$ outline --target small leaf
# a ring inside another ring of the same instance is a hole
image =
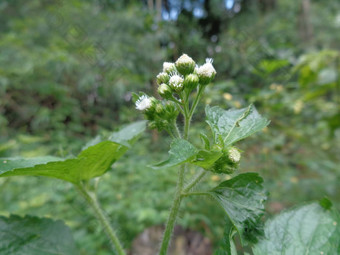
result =
[[[45,157],[22,159],[18,158],[0,159],[0,177],[19,176],[43,176],[56,178],[71,182],[72,183],[78,183],[82,180],[88,180],[102,175],[110,169],[112,164],[121,157],[136,140],[145,129],[146,122],[144,121],[131,124],[124,128],[120,131],[112,134],[109,140],[103,141],[88,147],[79,154],[76,158],[68,159],[63,159],[49,156]],[[113,141],[119,141],[119,143]]]
[[[204,144],[204,148],[207,150],[209,150],[210,146],[210,142],[209,139],[206,134],[202,133],[200,133],[200,137],[202,141]]]
[[[307,255],[334,254],[340,254],[340,218],[339,213],[334,210],[325,210],[320,204],[315,202],[288,210],[280,214],[272,219],[267,221],[265,225],[265,238],[261,239],[253,248],[254,255],[270,254],[273,255],[280,255],[303,254]]]
[[[206,106],[206,110],[207,122],[210,126],[214,136],[215,142],[219,142],[220,137],[222,137],[225,146],[228,146],[251,135],[256,132],[260,131],[269,124],[268,120],[264,118],[258,113],[253,105],[250,105],[249,107],[241,109],[234,109],[226,111],[217,106],[213,107]]]
[[[214,164],[223,154],[221,151],[214,151],[200,150],[197,154],[196,158],[191,162],[193,164],[201,167],[207,170],[209,170]]]
[[[211,191],[209,193],[217,200],[224,210],[237,231],[240,235],[243,244],[247,241],[256,242],[257,235],[261,234],[261,224],[260,220],[264,212],[264,202],[266,201],[267,197],[266,193],[262,185],[263,179],[256,173],[245,173],[223,182]]]
[[[167,160],[152,166],[155,169],[172,167],[191,160],[195,157],[198,152],[198,151],[191,143],[186,140],[182,139],[174,139],[170,146],[169,157]]]
[[[56,221],[46,218],[41,218],[29,216],[21,217],[12,215],[8,218],[0,216],[0,254],[5,255],[68,255],[78,254],[73,238],[69,229],[62,221]]]

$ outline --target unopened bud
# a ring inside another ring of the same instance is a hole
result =
[[[157,82],[159,85],[163,83],[166,83],[164,84],[168,83],[169,79],[170,79],[169,75],[165,72],[162,72],[158,74],[157,77]]]
[[[167,85],[163,83],[164,84],[162,84],[158,87],[158,91],[159,95],[165,99],[167,99],[171,97],[172,93],[171,88]]]
[[[241,154],[240,154],[239,150],[234,147],[232,147],[228,149],[228,158],[234,163],[239,163],[241,158]]]
[[[164,62],[163,65],[163,72],[168,73],[166,74],[170,74],[177,71],[176,68],[175,64],[170,62]]]
[[[189,90],[190,91],[196,88],[199,82],[199,79],[197,75],[195,74],[190,74],[186,76],[184,80],[184,88]]]
[[[176,62],[175,64],[177,69],[180,74],[185,75],[192,73],[193,73],[194,70],[196,65],[195,61],[190,57],[186,54],[183,54]]]

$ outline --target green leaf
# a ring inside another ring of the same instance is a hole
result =
[[[220,243],[219,247],[216,251],[215,250],[213,255],[237,255],[237,251],[233,240],[233,237],[235,233],[234,227],[232,223],[231,223],[229,219],[227,219],[227,223],[225,228],[223,238]]]
[[[258,244],[255,245],[253,249],[255,255],[269,254],[274,255],[280,255],[303,254],[307,255],[334,254],[340,254],[340,229],[339,225],[340,221],[339,213],[334,210],[327,210],[318,203],[317,202],[297,207],[282,213],[272,219],[267,221],[265,225],[265,238],[261,239]]]
[[[0,254],[5,255],[69,255],[78,254],[73,238],[69,229],[62,221],[56,221],[46,218],[40,218],[29,216],[21,217],[12,215],[8,218],[0,216]]]
[[[60,158],[52,157],[44,157],[24,159],[16,158],[0,159],[0,177],[19,176],[43,176],[57,178],[74,183],[78,183],[82,180],[88,180],[102,175],[110,169],[112,164],[121,157],[136,140],[145,129],[146,121],[133,123],[120,131],[111,135],[109,140],[103,141],[88,147],[84,150],[75,158],[65,160]]]
[[[198,152],[198,150],[191,143],[186,140],[182,139],[174,139],[170,146],[169,157],[166,161],[164,161],[152,166],[155,169],[172,167],[191,160],[195,157]]]
[[[197,154],[196,158],[191,162],[193,164],[201,167],[207,170],[209,170],[214,164],[223,154],[221,151],[214,151],[200,150]]]
[[[237,231],[240,235],[242,243],[246,243],[246,241],[252,242],[256,242],[257,235],[261,234],[261,218],[264,213],[264,203],[267,199],[267,195],[262,185],[263,179],[256,173],[245,173],[223,182],[211,191],[208,193],[211,195],[217,200],[224,210]]]
[[[226,147],[234,143],[251,135],[256,132],[261,130],[269,124],[269,121],[261,116],[257,111],[253,105],[248,106],[250,107],[240,109],[224,110],[217,106],[213,107],[206,106],[206,110],[207,122],[211,128],[214,136],[215,142],[219,142],[221,137]]]

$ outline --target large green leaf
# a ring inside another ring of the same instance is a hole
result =
[[[82,180],[88,180],[95,177],[100,176],[110,169],[112,164],[121,157],[136,140],[145,129],[146,121],[141,121],[130,125],[116,133],[113,133],[108,140],[100,142],[88,147],[79,154],[76,158],[66,159],[66,160],[59,158],[49,156],[45,157],[23,159],[17,158],[0,159],[0,177],[17,176],[22,176],[27,175],[32,176],[43,176],[56,178],[68,181],[73,183],[77,183]]]
[[[78,254],[69,228],[61,221],[55,221],[45,218],[40,218],[29,216],[21,217],[12,215],[8,218],[0,217],[0,254],[5,255],[71,255]]]
[[[267,199],[267,195],[262,185],[263,179],[256,173],[245,173],[223,182],[211,191],[208,193],[211,195],[217,200],[224,210],[237,231],[240,235],[243,243],[250,241],[256,241],[257,234],[260,234],[262,228],[260,219],[264,213],[264,203]]]
[[[152,166],[154,169],[172,167],[191,160],[195,157],[198,152],[198,150],[191,143],[186,140],[182,139],[174,139],[170,146],[169,157],[168,159],[164,161]]]
[[[214,135],[215,142],[218,142],[221,138],[224,142],[224,146],[228,146],[234,143],[251,135],[256,132],[261,130],[269,124],[269,121],[261,116],[257,111],[253,105],[248,106],[250,107],[240,109],[224,110],[218,106],[212,107],[207,106],[206,109],[207,122],[210,126]]]
[[[255,246],[253,249],[255,255],[271,254],[272,255],[289,255],[293,254],[316,255],[322,254],[326,255],[340,254],[340,220],[339,213],[334,210],[324,208],[319,203],[312,203],[289,210],[282,213],[272,219],[267,221],[265,225],[265,238],[261,239]]]

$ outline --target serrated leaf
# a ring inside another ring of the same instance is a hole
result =
[[[46,218],[41,218],[29,216],[21,217],[12,215],[8,218],[0,216],[0,254],[5,255],[71,255],[78,254],[73,238],[69,229],[62,221],[56,221]]]
[[[146,122],[142,121],[130,125],[118,132],[118,135],[114,133],[108,140],[100,142],[85,149],[75,158],[67,159],[63,159],[49,156],[45,157],[22,159],[18,158],[0,159],[0,177],[19,176],[43,176],[56,178],[71,182],[72,183],[78,183],[82,180],[88,180],[102,175],[110,169],[112,164],[121,157],[136,140],[145,129]],[[113,141],[118,140],[120,143]]]
[[[250,107],[240,109],[224,110],[217,106],[213,107],[206,106],[206,110],[207,122],[211,128],[214,136],[215,142],[219,142],[221,137],[226,147],[234,143],[251,135],[256,132],[261,130],[269,124],[269,121],[261,116],[257,111],[253,105],[248,106]]]
[[[340,220],[339,213],[334,210],[327,210],[318,203],[312,203],[289,210],[282,213],[272,219],[267,221],[265,225],[265,237],[256,244],[253,249],[254,255],[260,255],[264,254],[279,255],[304,254],[305,255],[336,254],[340,254]]]
[[[267,195],[262,185],[263,179],[256,173],[245,173],[223,182],[211,191],[208,193],[211,195],[217,200],[224,210],[237,231],[240,235],[242,243],[251,242],[255,242],[257,236],[261,231],[261,224],[260,220],[264,212],[264,203],[267,199]]]
[[[151,166],[155,169],[172,167],[191,160],[195,157],[198,152],[198,150],[191,143],[186,140],[182,139],[174,139],[170,146],[169,157],[168,159],[164,161],[153,166]]]

